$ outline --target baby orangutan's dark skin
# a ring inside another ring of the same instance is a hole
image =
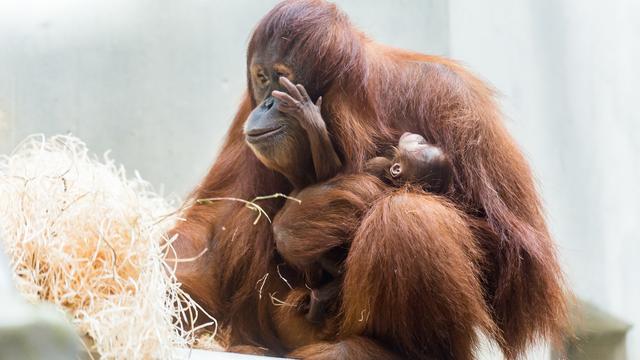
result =
[[[309,305],[302,308],[306,313],[305,318],[313,323],[321,323],[335,310],[343,271],[342,267],[348,251],[350,230],[345,229],[343,238],[339,244],[332,240],[316,245],[316,252],[306,248],[303,255],[297,250],[290,249],[289,243],[301,244],[300,240],[289,240],[304,237],[303,230],[299,233],[287,226],[293,218],[301,216],[295,210],[300,208],[297,203],[286,204],[274,221],[274,232],[278,251],[288,264],[304,272],[306,284],[311,290]],[[280,157],[296,154],[296,158],[312,160],[316,174],[316,179],[328,179],[336,175],[341,164],[326,131],[326,125],[320,114],[322,97],[313,103],[302,84],[295,85],[285,77],[280,77],[279,82],[289,93],[274,90],[271,95],[278,100],[278,110],[287,116],[282,118],[283,125],[290,130],[286,148],[289,154],[274,150],[269,155],[275,158],[269,158],[255,150],[259,158],[268,166],[276,162],[285,163]],[[366,172],[393,186],[414,185],[434,193],[445,193],[451,184],[452,170],[450,161],[440,148],[430,144],[419,134],[404,132],[394,150],[393,155],[389,157],[376,157],[368,161],[365,168]],[[272,166],[296,185],[307,184],[307,180],[298,177],[299,169],[309,167],[293,163],[294,166]],[[292,195],[306,203],[325,196],[314,187],[307,191],[297,188]],[[362,212],[350,206],[345,206],[339,217],[343,220],[347,218],[353,218],[351,223],[356,224]],[[324,211],[319,209],[320,214],[330,212]],[[321,243],[323,239],[312,239]],[[328,204],[335,210],[334,204]],[[325,189],[331,188],[328,183]],[[287,235],[282,235],[285,230]]]

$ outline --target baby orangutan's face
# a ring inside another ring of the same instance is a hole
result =
[[[413,182],[428,183],[430,178],[434,177],[434,172],[442,171],[440,169],[450,167],[448,160],[446,156],[441,149],[428,143],[425,138],[418,134],[406,132],[400,137],[389,171],[390,176],[395,179],[401,179],[406,182]]]
[[[448,158],[439,147],[429,144],[423,136],[413,133],[405,132],[400,138],[392,158],[379,157],[370,160],[367,164],[367,171],[381,178],[386,179],[396,186],[400,186],[409,183],[422,186],[426,190],[436,193],[443,193],[447,191],[451,182],[452,174],[452,166]]]
[[[395,179],[402,179],[405,181],[410,181],[419,179],[422,172],[428,169],[430,159],[439,154],[430,154],[434,150],[442,153],[439,149],[428,144],[425,138],[418,134],[406,132],[400,138],[389,171],[390,176]]]

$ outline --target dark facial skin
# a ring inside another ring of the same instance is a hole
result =
[[[316,89],[312,89],[308,92],[301,84],[295,85],[290,81],[307,77],[301,72],[297,72],[291,67],[277,60],[271,60],[270,52],[265,50],[264,54],[256,54],[250,64],[249,74],[252,87],[252,95],[257,105],[250,115],[245,124],[244,130],[246,142],[261,161],[266,166],[285,175],[296,189],[300,189],[310,184],[327,179],[335,175],[342,165],[330,140],[321,112],[322,98],[318,96],[315,104],[309,94],[315,94]]]
[[[368,161],[366,171],[397,187],[407,183],[421,186],[426,190],[433,193],[446,193],[450,187],[453,175],[451,162],[441,149],[428,143],[425,138],[418,134],[406,132],[401,137],[392,157],[377,157]]]

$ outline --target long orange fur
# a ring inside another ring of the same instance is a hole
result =
[[[305,346],[292,354],[307,358],[321,354],[341,354],[348,358],[371,355],[369,344],[380,349],[379,354],[425,357],[446,352],[446,344],[473,344],[474,338],[454,337],[469,332],[456,329],[449,319],[469,317],[488,330],[495,324],[497,337],[507,358],[515,359],[536,339],[557,339],[562,333],[566,320],[566,303],[563,279],[529,166],[511,136],[506,131],[492,89],[455,62],[444,58],[391,48],[374,42],[352,26],[347,17],[332,4],[321,0],[302,0],[281,2],[260,21],[251,38],[247,59],[270,43],[284,54],[295,54],[296,66],[312,69],[324,99],[323,116],[347,173],[360,174],[367,159],[380,154],[383,149],[394,144],[404,131],[422,134],[451,158],[454,169],[453,190],[446,199],[409,191],[384,196],[377,200],[358,228],[347,261],[348,272],[343,287],[343,316],[335,339]],[[285,299],[292,290],[277,276],[272,229],[265,220],[253,225],[255,213],[238,203],[223,201],[207,205],[196,204],[186,212],[186,220],[173,229],[179,236],[176,245],[179,256],[188,258],[208,249],[196,262],[179,264],[178,275],[190,293],[230,329],[231,343],[268,347],[276,355],[295,350],[282,341],[275,318],[278,309],[266,293]],[[293,189],[283,176],[264,167],[243,141],[242,126],[255,104],[249,88],[229,129],[223,149],[206,177],[194,192],[193,198],[232,197],[247,199],[275,193],[287,193]],[[260,203],[272,218],[284,204],[281,198]],[[443,339],[433,324],[444,326],[453,338]],[[465,353],[450,348],[450,358],[467,358]],[[370,321],[360,321],[362,311],[370,311]],[[475,253],[484,254],[485,260],[474,262]],[[270,274],[259,290],[260,280]],[[423,341],[434,346],[426,350]],[[392,270],[398,270],[402,275],[394,276]]]

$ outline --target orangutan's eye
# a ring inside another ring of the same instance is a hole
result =
[[[290,67],[284,64],[280,63],[277,63],[273,65],[273,75],[275,75],[275,78],[278,79],[281,77],[285,77],[289,79],[289,80],[293,82],[293,73]]]
[[[266,76],[262,70],[261,70],[256,73],[256,76],[260,84],[264,85],[265,84],[269,81],[268,77]]]
[[[390,168],[390,173],[393,178],[395,178],[399,176],[400,175],[402,170],[401,165],[400,163],[394,163]]]

